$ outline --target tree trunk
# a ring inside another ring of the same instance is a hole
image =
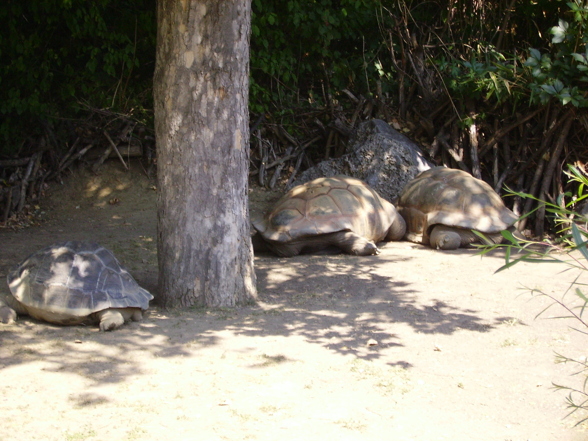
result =
[[[231,306],[251,301],[256,295],[253,255],[249,231],[248,194],[249,137],[248,128],[248,80],[249,68],[250,0],[160,0],[157,11],[158,27],[156,64],[154,79],[154,97],[155,123],[158,158],[158,226],[159,298],[164,307],[201,305],[214,307]]]

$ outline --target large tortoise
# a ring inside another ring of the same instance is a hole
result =
[[[269,249],[279,256],[288,257],[304,252],[314,252],[335,247],[346,253],[358,255],[371,255],[380,253],[376,242],[402,239],[405,231],[405,223],[392,204],[380,197],[377,193],[361,180],[345,176],[337,176],[325,178],[319,178],[294,188],[282,197],[263,219],[252,220],[253,225]]]
[[[130,320],[141,320],[143,311],[148,309],[150,300],[154,298],[149,292],[139,286],[127,270],[122,267],[112,252],[95,243],[72,241],[53,245],[34,253],[9,272],[7,280],[12,295],[0,296],[0,321],[4,323],[12,323],[18,314],[29,315],[37,319],[60,325],[71,325],[83,323],[98,323],[102,331],[114,330]]]
[[[404,218],[407,224],[406,239],[413,242],[429,245],[433,248],[447,250],[467,246],[481,240],[472,230],[481,232],[494,243],[500,243],[503,238],[501,230],[514,230],[513,224],[517,221],[517,216],[505,206],[499,195],[485,182],[472,176],[464,171],[442,167],[436,167],[421,173],[408,183],[402,191],[397,205],[399,212]]]

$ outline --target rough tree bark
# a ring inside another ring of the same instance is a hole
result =
[[[256,295],[253,255],[249,233],[248,192],[249,137],[248,128],[248,107],[249,41],[251,5],[249,0],[159,0],[157,13],[158,29],[154,92],[155,125],[158,156],[158,226],[159,298],[164,307],[184,307],[193,305],[230,306],[251,301]]]

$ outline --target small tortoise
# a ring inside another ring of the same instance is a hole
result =
[[[70,241],[53,245],[34,253],[8,273],[7,280],[12,296],[8,295],[0,296],[0,321],[4,323],[12,323],[16,318],[17,313],[26,315],[55,324],[64,325],[72,325],[87,322],[98,322],[101,331],[110,331],[122,326],[125,321],[142,319],[142,311],[147,310],[153,296],[147,291],[139,286],[133,278],[121,265],[110,251],[94,243]]]
[[[382,241],[398,240],[403,237],[405,230],[405,223],[392,204],[382,198],[364,182],[354,178],[343,176],[319,178],[294,188],[282,197],[263,219],[253,220],[253,226],[261,236],[266,247],[279,256],[287,257],[294,256],[302,252],[314,252],[334,247],[338,248],[344,252],[357,255],[371,255],[380,253],[375,243]]]
[[[481,240],[472,230],[478,230],[495,243],[500,243],[503,238],[500,232],[507,229],[514,230],[513,224],[517,221],[517,216],[505,206],[499,195],[485,182],[475,178],[465,171],[440,167],[436,167],[419,174],[405,186],[400,195],[398,203],[398,210],[407,223],[406,239],[413,242],[429,245],[433,248],[446,250],[464,247]]]

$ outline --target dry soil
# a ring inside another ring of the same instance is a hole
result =
[[[260,302],[254,306],[235,309],[164,310],[154,305],[143,320],[103,334],[95,327],[58,327],[23,317],[14,325],[0,325],[0,439],[4,441],[45,440],[327,440],[578,441],[588,439],[588,425],[573,426],[584,414],[567,417],[566,392],[554,390],[552,382],[582,388],[582,379],[571,364],[555,364],[555,353],[582,360],[588,355],[587,336],[571,329],[572,320],[550,318],[563,313],[553,307],[536,318],[551,302],[548,298],[532,296],[528,289],[539,289],[560,299],[578,274],[559,264],[521,264],[496,274],[503,261],[501,254],[480,258],[473,249],[441,252],[406,242],[387,243],[380,255],[369,257],[307,255],[286,259],[264,254],[255,257]],[[9,268],[42,247],[61,240],[94,240],[110,248],[141,284],[157,296],[155,183],[147,178],[138,165],[130,173],[112,161],[96,175],[81,170],[66,179],[62,185],[53,183],[36,211],[41,221],[27,228],[0,228],[0,290],[7,292],[5,278]],[[256,189],[251,192],[251,211],[263,211],[280,194]]]

